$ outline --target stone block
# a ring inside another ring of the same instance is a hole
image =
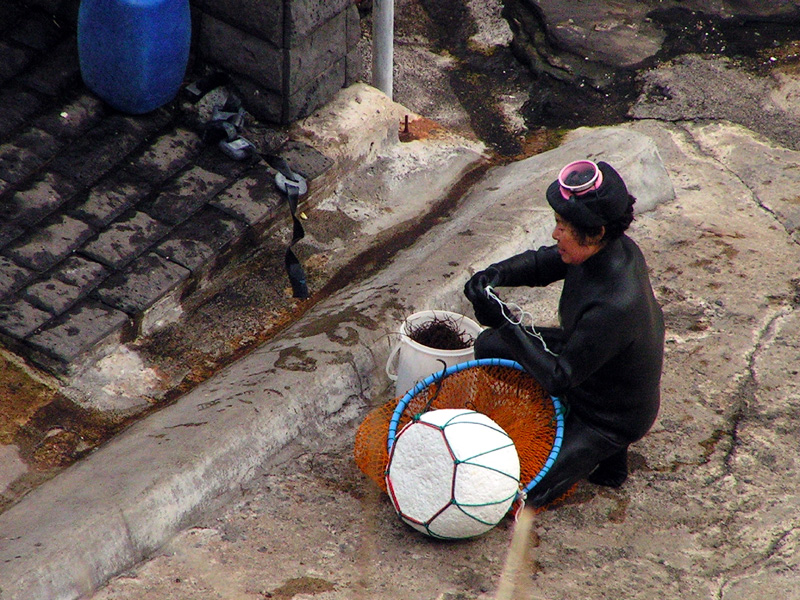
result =
[[[118,120],[137,132],[141,141],[154,135],[172,123],[174,118],[173,111],[166,107],[162,107],[140,115],[115,115],[111,120]]]
[[[25,233],[25,229],[18,225],[18,224],[0,221],[0,249],[5,247]]]
[[[60,145],[56,138],[44,131],[34,127],[30,127],[10,141],[0,146],[0,178],[13,184],[19,182],[32,175],[57,153]]]
[[[289,140],[279,149],[279,155],[285,159],[294,171],[302,175],[309,180],[313,180],[319,177],[329,170],[334,165],[334,161],[311,146],[303,142],[294,140]]]
[[[94,295],[107,305],[131,315],[141,314],[167,294],[175,289],[190,276],[189,270],[154,253],[150,253],[139,258],[123,272],[113,275],[96,289]]]
[[[109,272],[103,265],[79,256],[71,256],[58,265],[51,273],[53,277],[70,285],[78,287],[84,290],[88,290],[94,287],[109,275]]]
[[[19,265],[7,257],[0,256],[0,300],[6,298],[7,296],[23,286],[27,282],[35,276],[34,272]]]
[[[304,38],[298,40],[296,44],[288,49],[288,77],[287,86],[290,94],[308,87],[322,74],[345,57],[347,52],[347,12],[342,12],[316,29],[313,33]],[[339,87],[343,87],[344,77]]]
[[[68,256],[82,245],[94,233],[89,225],[77,219],[64,215],[60,215],[13,243],[5,250],[5,254],[21,265],[39,272],[44,272]]]
[[[345,76],[345,87],[348,87],[356,83],[362,79],[364,67],[364,58],[360,50],[357,48],[348,52],[346,57]]]
[[[279,92],[270,90],[256,84],[248,79],[232,74],[231,79],[232,83],[241,99],[245,108],[259,120],[271,123],[282,123],[283,105],[281,94]]]
[[[162,192],[151,202],[142,207],[152,216],[172,225],[176,225],[186,220],[201,208],[226,186],[229,180],[224,176],[207,170],[198,166],[194,166],[164,187]]]
[[[279,48],[266,41],[259,39],[209,15],[203,15],[201,26],[202,34],[198,41],[198,51],[207,60],[228,71],[247,76],[259,85],[276,92],[281,92],[283,79],[283,54]]]
[[[275,214],[284,199],[275,186],[275,173],[262,163],[250,170],[247,175],[216,196],[211,202],[212,205],[250,226],[257,225]]]
[[[199,9],[248,33],[269,42],[277,48],[283,47],[283,30],[284,24],[283,1],[247,0],[193,0],[192,5],[194,9]]]
[[[30,227],[53,213],[74,197],[78,190],[74,182],[56,173],[48,172],[33,181],[24,188],[12,193],[9,198],[0,205],[0,220],[8,222],[15,222]]]
[[[147,147],[136,157],[129,161],[127,169],[138,177],[151,183],[159,183],[174,175],[200,153],[203,144],[197,133],[181,127],[164,134]]]
[[[311,114],[315,110],[327,102],[344,86],[346,71],[346,59],[342,59],[328,68],[325,72],[321,73],[305,87],[294,92],[287,98],[284,117],[286,123],[290,123]]]
[[[75,138],[85,133],[99,122],[105,113],[104,105],[97,97],[88,93],[83,93],[66,105],[60,104],[53,109],[45,113],[34,121],[34,125],[59,138]]]
[[[361,28],[361,22],[358,9],[355,3],[353,3],[347,8],[345,13],[346,23],[346,48],[348,53],[356,49],[360,42],[362,33]]]
[[[65,312],[92,291],[109,275],[110,271],[100,264],[79,256],[71,256],[49,272],[47,276],[31,283],[20,291],[19,295],[35,306],[54,315],[59,315]]]
[[[246,171],[250,168],[254,161],[258,160],[257,156],[246,160],[234,160],[223,152],[216,146],[207,146],[204,150],[197,158],[194,162],[194,167],[199,168],[223,177],[228,182],[238,179]]]
[[[12,298],[0,305],[0,332],[14,339],[21,340],[52,319],[51,314],[34,306],[22,298]]]
[[[129,322],[129,317],[123,312],[96,301],[87,299],[78,304],[60,318],[29,337],[26,341],[41,352],[65,364],[70,363],[108,337],[121,331]]]
[[[295,0],[288,3],[288,17],[287,21],[288,39],[283,47],[292,47],[301,43],[310,36],[316,37],[319,28],[340,17],[352,3],[352,0]]]
[[[211,263],[229,243],[236,239],[246,227],[243,223],[212,207],[208,207],[196,214],[177,228],[156,248],[156,252],[164,258],[180,265],[193,272],[198,272]]]
[[[128,210],[133,208],[140,201],[151,192],[151,187],[143,181],[133,177],[125,171],[116,171],[104,178],[89,190],[88,194],[70,213],[100,229],[105,227]]]
[[[82,255],[114,269],[121,269],[141,255],[154,245],[169,231],[169,227],[144,212],[137,211],[128,213],[113,223],[98,235],[96,239],[86,244],[81,250]]]
[[[56,316],[63,313],[81,298],[81,289],[50,277],[49,278],[35,282],[25,288],[20,292],[20,296],[35,307]]]
[[[77,140],[65,151],[59,154],[50,164],[51,169],[76,180],[86,186],[92,185],[118,164],[145,139],[154,127],[147,121],[140,121],[116,115],[104,120]]]

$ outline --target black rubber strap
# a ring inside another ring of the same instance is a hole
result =
[[[292,250],[293,245],[304,237],[305,233],[301,223],[296,214],[299,194],[297,185],[287,179],[287,193],[288,201],[293,222],[293,238],[286,252],[285,259],[286,270],[293,289],[293,294],[295,298],[307,299],[309,294],[305,272],[302,266]]]
[[[281,173],[285,178],[287,198],[293,223],[293,236],[285,255],[285,263],[287,272],[293,291],[293,297],[307,300],[309,293],[305,271],[293,251],[291,247],[305,236],[304,229],[297,215],[297,210],[301,177],[292,171],[285,159],[274,155],[264,155],[267,163]]]

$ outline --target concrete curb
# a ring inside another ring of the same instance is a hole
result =
[[[359,417],[370,398],[382,401],[388,392],[383,368],[391,343],[390,335],[407,314],[431,307],[472,314],[460,290],[470,270],[522,249],[548,243],[552,214],[544,199],[544,190],[559,167],[589,147],[597,147],[596,160],[619,151],[639,157],[657,172],[657,153],[635,151],[652,147],[650,139],[620,128],[615,136],[607,130],[582,131],[577,142],[490,172],[471,189],[449,220],[437,226],[392,258],[373,278],[347,287],[312,309],[285,332],[158,413],[130,428],[104,447],[33,492],[0,516],[0,600],[56,600],[77,598],[149,555],[203,512],[219,507],[228,492],[247,480],[252,472],[298,436],[316,435]]]

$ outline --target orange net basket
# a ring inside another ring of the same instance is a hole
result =
[[[535,379],[526,373],[517,362],[501,359],[483,359],[460,363],[428,377],[399,399],[395,399],[372,410],[359,427],[356,434],[354,453],[357,466],[386,493],[385,477],[390,451],[397,433],[416,416],[430,410],[448,408],[463,408],[485,414],[506,431],[513,441],[520,459],[522,488],[521,496],[530,491],[549,469],[559,452],[564,430],[564,412],[559,400],[550,396]]]

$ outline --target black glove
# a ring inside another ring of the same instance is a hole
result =
[[[465,285],[464,290],[465,295],[474,305],[476,301],[482,297],[486,298],[486,287],[489,286],[493,287],[499,285],[501,280],[501,274],[495,267],[491,266],[486,269],[476,273],[469,279]]]
[[[497,328],[508,322],[504,315],[502,304],[495,299],[488,296],[485,291],[478,295],[472,300],[473,308],[477,321],[481,324],[488,327]]]

